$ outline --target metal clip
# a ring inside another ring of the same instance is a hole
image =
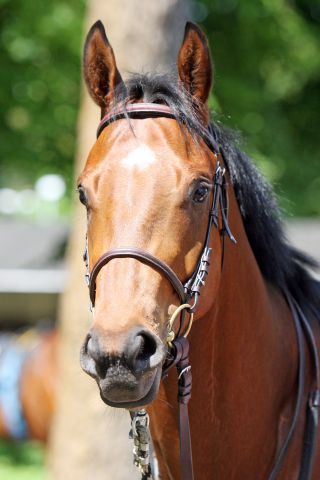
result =
[[[150,449],[149,417],[147,412],[144,409],[136,412],[132,415],[131,428],[129,433],[129,437],[133,439],[134,444],[133,449],[133,461],[134,465],[138,467],[141,473],[151,478]]]

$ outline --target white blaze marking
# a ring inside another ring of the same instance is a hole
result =
[[[137,168],[141,170],[147,169],[150,166],[156,161],[156,157],[153,151],[146,145],[142,145],[137,148],[128,154],[125,158],[121,160],[121,165],[126,168]]]

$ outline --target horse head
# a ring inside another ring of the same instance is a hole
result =
[[[188,22],[177,60],[178,77],[165,96],[158,85],[162,81],[159,75],[143,77],[146,83],[129,80],[124,83],[117,68],[114,53],[101,23],[97,22],[89,31],[84,50],[84,74],[89,93],[101,109],[101,118],[107,118],[90,153],[85,167],[78,180],[80,199],[87,209],[88,268],[90,272],[104,253],[117,249],[139,249],[150,254],[174,271],[181,282],[188,281],[197,266],[206,235],[209,212],[213,197],[212,180],[217,167],[217,157],[200,137],[194,138],[184,121],[163,115],[118,118],[116,112],[134,103],[167,104],[175,113],[175,105],[170,104],[170,92],[179,90],[184,99],[186,117],[195,118],[199,129],[206,130],[209,120],[208,101],[211,85],[212,69],[207,40],[197,26]],[[181,301],[171,284],[162,272],[137,259],[117,256],[100,267],[95,279],[93,324],[85,340],[81,354],[82,368],[97,381],[103,401],[112,406],[131,408],[148,404],[156,397],[167,352],[168,320]],[[221,245],[218,230],[214,230],[211,241],[215,246],[212,257],[212,267],[208,280],[211,292],[215,291],[219,282],[221,255]],[[209,308],[214,294],[201,303],[201,312]]]

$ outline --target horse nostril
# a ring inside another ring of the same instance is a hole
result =
[[[94,369],[100,378],[104,378],[107,372],[109,365],[109,357],[107,353],[102,350],[99,344],[99,339],[95,332],[91,332],[93,333],[89,333],[83,346],[84,358],[87,358],[91,365],[94,365]]]
[[[92,339],[90,334],[88,334],[88,336],[86,340],[84,348],[85,352],[86,353],[90,355],[91,357],[92,355],[91,356],[92,346]]]
[[[127,354],[127,358],[131,366],[135,373],[141,373],[146,370],[155,367],[159,360],[153,361],[157,356],[158,344],[155,336],[153,334],[146,331],[140,331],[134,335],[130,342],[128,346]]]
[[[141,327],[134,327],[126,337],[119,336],[118,340],[117,349],[111,352],[104,346],[103,342],[98,333],[93,328],[88,335],[82,347],[81,361],[84,370],[91,375],[103,379],[107,376],[118,374],[119,368],[125,369],[135,375],[138,376],[149,370],[156,368],[160,365],[164,357],[164,350],[161,346],[162,344],[159,338],[150,331],[146,329],[141,329]]]
[[[94,340],[90,334],[89,333],[87,340],[85,348],[86,353],[94,360],[97,361],[100,359],[100,352],[99,350],[97,341]]]
[[[157,345],[153,338],[148,335],[144,333],[143,333],[139,335],[141,339],[140,341],[140,345],[138,353],[136,357],[136,360],[145,361],[149,359],[156,351],[157,347]]]

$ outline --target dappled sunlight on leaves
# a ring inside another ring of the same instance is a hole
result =
[[[318,128],[320,121],[320,11],[312,0],[264,0],[236,2],[236,7],[223,10],[220,2],[204,1],[209,13],[203,23],[211,44],[216,74],[214,90],[215,101],[209,105],[219,105],[218,117],[226,124],[243,132],[244,147],[253,157],[268,178],[274,183],[284,209],[288,214],[305,215],[320,215],[318,185],[314,177],[318,175],[320,163],[320,153]]]
[[[252,155],[283,198],[288,197],[288,202],[281,201],[289,214],[306,215],[319,215],[318,183],[319,155],[318,127],[320,122],[320,9],[313,0],[214,0],[194,1],[190,12],[206,31],[210,41],[215,68],[214,90],[209,102],[217,120],[243,132],[244,148]],[[70,196],[73,180],[72,174],[81,77],[80,62],[82,46],[82,30],[85,0],[56,0],[25,2],[21,0],[10,2],[1,0],[0,59],[2,64],[0,98],[3,115],[1,121],[2,145],[0,187],[31,189],[39,176],[49,173],[62,174],[66,180]]]
[[[80,67],[82,30],[85,1],[81,0],[60,1],[56,0],[25,2],[21,0],[13,2],[1,2],[0,57],[2,67],[1,76],[0,102],[4,114],[1,120],[2,143],[0,186],[9,186],[21,188],[31,188],[38,177],[47,173],[58,173],[64,176],[70,189],[73,179],[72,175],[76,134],[76,127],[81,75]]]

